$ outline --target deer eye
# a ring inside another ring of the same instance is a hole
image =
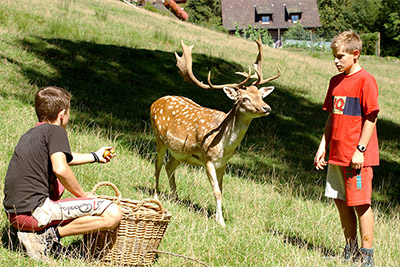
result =
[[[250,101],[250,99],[246,97],[243,97],[243,102],[245,103]]]

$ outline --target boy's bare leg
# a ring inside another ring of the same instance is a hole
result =
[[[356,206],[355,209],[357,213],[359,220],[360,231],[361,239],[361,245],[363,248],[370,249],[372,248],[373,238],[374,218],[372,209],[370,205],[362,205],[360,206]]]
[[[356,214],[353,207],[349,207],[344,200],[336,199],[335,198],[335,203],[339,213],[342,227],[346,241],[349,245],[353,246],[357,244],[357,219]]]
[[[75,235],[84,234],[99,230],[112,229],[117,227],[122,217],[122,211],[120,207],[115,204],[111,204],[104,212],[101,216],[86,216],[78,218],[74,220],[70,223],[66,225],[58,227],[58,232],[59,230],[60,237]]]

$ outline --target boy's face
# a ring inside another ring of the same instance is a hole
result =
[[[343,48],[339,48],[341,49],[337,49],[333,50],[334,61],[335,65],[339,72],[343,72],[348,75],[353,73],[356,67],[358,67],[358,59],[360,52],[356,49],[353,53],[349,53],[343,50]]]

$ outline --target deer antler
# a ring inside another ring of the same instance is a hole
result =
[[[186,46],[181,39],[181,44],[183,52],[180,58],[175,51],[175,55],[177,60],[177,64],[176,64],[179,69],[178,73],[182,76],[185,81],[191,82],[201,88],[206,89],[222,89],[225,87],[242,88],[250,78],[251,74],[250,73],[250,66],[249,69],[249,73],[244,81],[238,84],[234,83],[235,84],[212,85],[210,77],[212,72],[209,72],[208,77],[208,85],[205,84],[197,79],[194,75],[192,69],[192,49],[195,45]]]
[[[259,39],[254,41],[257,43],[259,53],[258,53],[256,61],[253,65],[255,70],[255,74],[251,75],[250,78],[254,78],[258,79],[251,84],[255,86],[264,84],[275,79],[279,77],[281,73],[279,67],[278,70],[278,74],[269,78],[265,79],[262,78],[263,74],[262,69],[262,63],[263,59],[262,50],[262,42],[260,36]],[[250,75],[250,70],[248,74],[245,72],[237,72],[235,73],[244,76]]]

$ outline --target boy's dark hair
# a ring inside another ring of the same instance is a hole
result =
[[[49,86],[43,88],[36,93],[35,100],[35,109],[39,122],[52,122],[56,121],[59,112],[64,109],[69,110],[70,104],[71,94],[63,88],[54,86]]]
[[[331,46],[332,50],[337,50],[342,48],[345,52],[349,53],[353,53],[355,50],[362,51],[362,41],[359,35],[355,33],[352,31],[345,31],[338,34],[332,39]]]

